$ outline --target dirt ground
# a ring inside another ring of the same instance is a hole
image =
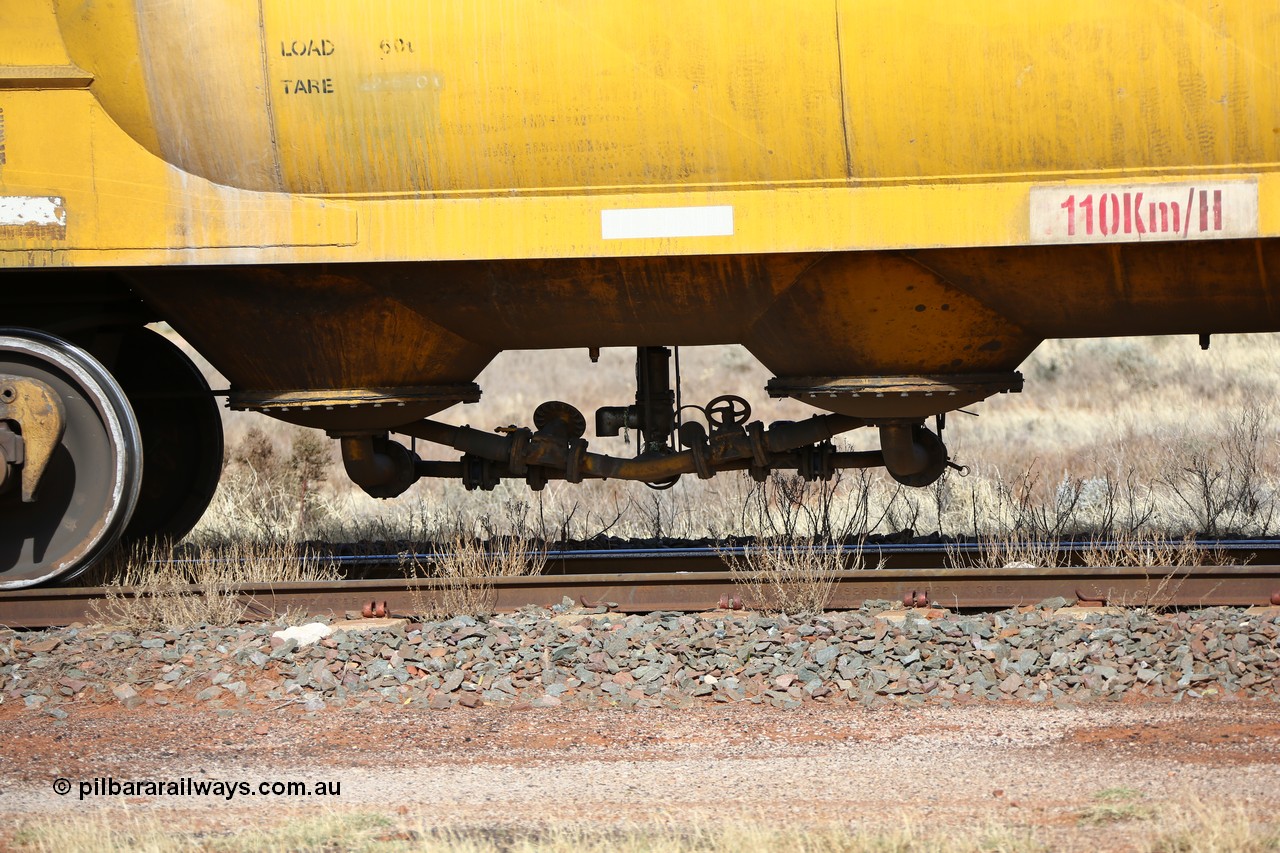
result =
[[[744,821],[877,827],[907,820],[929,828],[987,825],[1031,827],[1060,850],[1131,850],[1133,838],[1149,831],[1142,820],[1084,821],[1090,809],[1116,789],[1145,810],[1190,799],[1241,804],[1260,820],[1271,820],[1280,806],[1280,702],[1092,705],[1066,708],[996,706],[892,708],[811,707],[791,712],[743,704],[685,710],[607,711],[460,709],[438,712],[391,708],[300,713],[297,707],[216,714],[200,707],[83,707],[65,721],[9,704],[0,707],[0,847],[32,815],[84,816],[85,810],[154,811],[180,821],[239,823],[279,820],[282,814],[337,808],[416,816],[431,825],[487,827],[583,821],[608,826],[665,815],[684,821]],[[165,780],[195,780],[340,782],[338,796],[137,796],[80,794],[81,781]],[[58,777],[72,783],[68,795],[54,793]]]

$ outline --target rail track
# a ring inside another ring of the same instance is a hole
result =
[[[745,546],[627,546],[604,549],[583,547],[548,550],[543,575],[633,574],[687,572],[721,572],[730,569],[726,558],[743,557]],[[981,543],[909,543],[879,542],[859,548],[841,547],[847,569],[858,568],[853,563],[885,569],[937,569],[947,566],[975,566],[985,559]],[[312,553],[299,558],[305,561],[337,567],[347,579],[402,579],[407,564],[415,564],[429,572],[440,552],[361,554]],[[1280,541],[1269,539],[1244,539],[1236,540],[1203,540],[1195,542],[1195,549],[1220,558],[1213,562],[1247,565],[1280,564]],[[1064,542],[1051,544],[1030,543],[1029,550],[1043,551],[1055,547],[1059,564],[1083,566],[1086,550],[1115,550],[1123,546],[1107,542]],[[816,545],[813,549],[830,555],[836,547]]]
[[[1263,605],[1280,603],[1280,553],[1273,541],[1221,543],[1242,564],[1171,567],[1098,567],[1016,568],[944,567],[945,546],[879,546],[864,551],[864,559],[881,567],[834,573],[830,609],[856,608],[869,599],[901,601],[912,606],[936,605],[952,609],[986,609],[1026,605],[1057,597],[1086,607],[1107,604],[1160,606]],[[743,587],[726,566],[724,553],[712,549],[690,548],[550,552],[545,573],[536,576],[491,578],[483,581],[495,610],[515,610],[528,605],[551,606],[569,599],[582,606],[627,612],[732,610],[743,607]],[[236,590],[253,614],[264,618],[284,610],[324,614],[412,615],[433,604],[454,582],[431,578],[408,579],[401,577],[350,578],[337,581],[246,584]],[[0,595],[0,624],[25,628],[52,627],[92,619],[95,605],[108,595],[106,587],[22,589]],[[385,570],[404,561],[401,555],[309,557],[340,565],[347,573]],[[136,589],[114,587],[116,595],[137,596]],[[430,554],[419,558],[429,564]]]

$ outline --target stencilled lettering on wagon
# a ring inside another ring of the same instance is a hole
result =
[[[1071,185],[1032,188],[1030,192],[1030,226],[1032,243],[1093,243],[1245,238],[1258,236],[1258,188],[1256,180],[1206,181],[1161,184]]]

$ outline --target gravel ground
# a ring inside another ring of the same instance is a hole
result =
[[[1263,820],[1280,807],[1280,717],[1271,703],[1200,703],[1112,704],[1064,709],[1015,703],[949,709],[812,705],[793,712],[746,704],[673,710],[457,709],[435,712],[391,707],[306,714],[296,707],[215,715],[201,708],[103,706],[63,722],[13,710],[0,714],[0,731],[8,744],[23,744],[0,774],[0,825],[10,830],[39,814],[83,819],[95,811],[155,811],[182,822],[250,823],[330,807],[410,816],[431,826],[509,827],[580,821],[609,826],[673,815],[683,822],[834,823],[872,828],[910,822],[933,829],[991,824],[1029,828],[1060,850],[1123,849],[1129,836],[1151,832],[1145,821],[1081,825],[1102,792],[1127,789],[1144,810],[1197,799],[1238,803]],[[338,781],[342,792],[337,797],[99,796],[79,797],[79,782],[96,778],[164,780],[186,777],[208,781]],[[61,775],[75,784],[67,796],[54,794],[51,782]]]
[[[1046,606],[972,616],[935,611],[854,612],[803,620],[725,613],[624,616],[567,609],[421,624],[393,620],[336,624],[312,646],[272,636],[278,624],[174,633],[75,628],[35,634],[0,633],[0,827],[0,846],[31,815],[77,815],[83,810],[145,809],[184,820],[267,821],[322,807],[397,812],[433,825],[514,826],[581,820],[608,825],[665,815],[684,820],[955,826],[986,822],[1032,828],[1058,849],[1122,849],[1150,827],[1138,819],[1080,825],[1101,793],[1122,788],[1146,811],[1194,799],[1238,803],[1268,821],[1280,805],[1280,609],[1216,609],[1164,615],[1143,611],[1067,612]],[[339,781],[340,796],[159,796],[149,791],[79,797],[80,783],[105,780]],[[72,781],[72,793],[60,797],[50,786],[58,776]]]

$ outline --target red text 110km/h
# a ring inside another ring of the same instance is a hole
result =
[[[1258,225],[1257,185],[1255,181],[1225,181],[1202,184],[1179,183],[1134,185],[1033,187],[1030,200],[1030,220],[1032,241],[1042,243],[1132,242],[1151,240],[1215,239],[1256,236]]]

